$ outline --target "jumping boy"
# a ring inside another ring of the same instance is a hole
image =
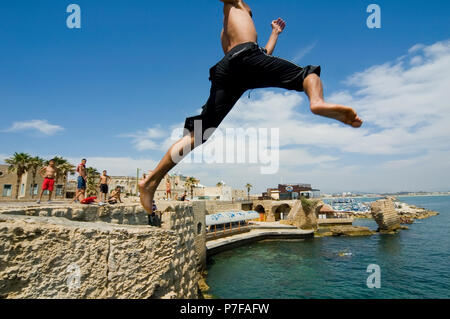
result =
[[[204,143],[212,134],[242,95],[246,91],[250,89],[274,87],[301,92],[305,92],[309,99],[312,113],[337,120],[356,128],[362,126],[362,121],[351,107],[324,102],[322,83],[320,79],[321,66],[308,65],[304,68],[283,59],[272,56],[279,36],[287,24],[280,18],[271,22],[272,32],[265,49],[257,44],[257,34],[250,7],[243,0],[221,0],[223,4],[224,19],[221,40],[225,57],[210,69],[211,90],[209,99],[203,107],[202,113],[198,116],[187,118],[185,124],[185,135],[171,147],[155,169],[139,183],[141,205],[151,214],[154,194],[163,177],[174,167],[191,151],[196,147]]]

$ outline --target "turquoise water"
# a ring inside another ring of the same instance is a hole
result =
[[[370,237],[340,238],[327,237],[306,241],[291,242],[269,241],[255,243],[219,254],[213,257],[209,266],[207,281],[211,288],[209,293],[218,298],[248,298],[252,299],[267,298],[380,298],[450,298],[450,237],[449,233],[450,219],[450,197],[400,197],[400,201],[440,212],[441,215],[418,221],[396,235],[375,235]],[[366,284],[367,277],[371,274],[366,272],[368,264],[378,264],[381,269],[381,289],[369,289]],[[354,225],[361,225],[376,229],[374,220],[362,219],[356,221]],[[342,256],[342,252],[351,253],[351,256]]]

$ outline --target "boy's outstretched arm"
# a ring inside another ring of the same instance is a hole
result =
[[[279,18],[276,20],[272,21],[272,32],[268,42],[266,46],[267,54],[271,55],[272,54],[274,50],[279,36],[283,31],[286,25],[285,21],[283,19]]]

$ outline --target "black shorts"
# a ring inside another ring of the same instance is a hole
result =
[[[108,194],[108,185],[106,184],[102,184],[101,183],[100,188],[101,193],[106,194]]]
[[[185,124],[185,135],[195,132],[196,145],[201,144],[208,139],[230,111],[245,91],[250,89],[274,87],[303,92],[303,81],[309,74],[314,73],[320,76],[321,69],[320,66],[307,66],[303,68],[289,61],[276,57],[267,54],[265,49],[260,47],[256,43],[250,42],[238,45],[229,51],[222,60],[210,69],[210,76],[211,86],[209,99],[203,107],[200,115],[187,118]],[[201,143],[197,142],[201,139]]]

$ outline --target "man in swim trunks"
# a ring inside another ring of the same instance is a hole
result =
[[[166,178],[166,199],[169,200],[170,200],[172,196],[171,189],[171,183],[170,178],[168,175]]]
[[[264,48],[257,45],[257,34],[250,7],[243,0],[220,0],[223,4],[224,19],[221,40],[225,57],[209,70],[211,85],[210,96],[200,115],[186,119],[185,126],[185,136],[173,145],[153,171],[139,182],[141,204],[150,213],[154,194],[159,184],[166,174],[174,167],[192,150],[206,141],[212,134],[245,91],[250,89],[274,87],[301,92],[305,92],[309,99],[312,113],[337,120],[350,126],[357,128],[362,125],[362,121],[351,107],[324,102],[322,83],[320,79],[321,66],[308,65],[304,68],[283,59],[272,56],[279,36],[283,31],[286,25],[282,19],[271,21],[272,32],[267,44]]]
[[[111,179],[111,177],[107,175],[107,171],[105,169],[100,177],[99,184],[101,195],[101,203],[106,202],[107,198],[107,195],[109,191],[109,187],[108,186]]]
[[[77,179],[77,189],[76,194],[72,202],[72,203],[77,201],[82,202],[85,198],[86,184],[87,180],[86,165],[87,160],[86,159],[82,159],[81,163],[78,165],[76,170],[79,175]]]
[[[49,195],[48,198],[48,203],[51,203],[51,198],[54,188],[55,179],[57,170],[56,171],[55,162],[52,158],[52,160],[50,160],[47,166],[42,168],[39,172],[39,173],[44,179],[42,186],[42,187],[39,198],[37,202],[39,204],[40,204],[42,199],[43,193],[47,190]]]

